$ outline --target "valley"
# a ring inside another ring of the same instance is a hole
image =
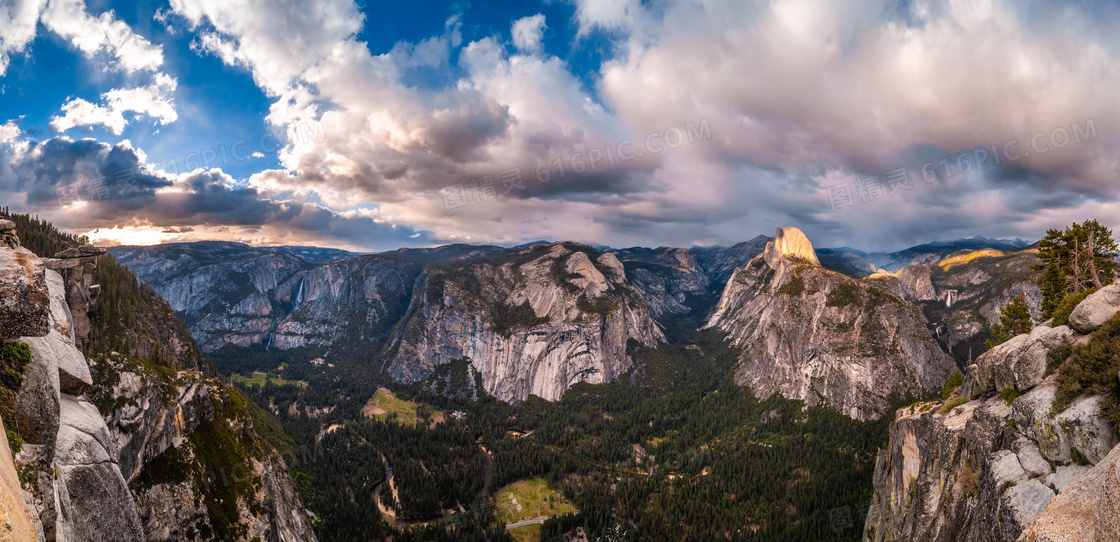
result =
[[[0,0],[0,433],[0,542],[1120,542],[1120,124],[1119,2],[573,0],[376,2],[349,0]]]
[[[424,539],[443,538],[452,526],[457,537],[503,537],[503,524],[540,520],[508,531],[519,539],[571,535],[649,538],[671,527],[686,538],[725,537],[747,540],[860,539],[863,520],[836,521],[838,513],[865,517],[871,501],[871,475],[895,408],[936,397],[949,374],[969,358],[954,357],[942,321],[1014,297],[1019,278],[976,281],[970,267],[1020,255],[1005,242],[998,257],[979,257],[974,242],[910,249],[889,261],[936,262],[955,254],[945,267],[916,262],[898,273],[851,277],[830,266],[839,251],[816,251],[793,227],[777,231],[782,243],[763,236],[728,249],[597,249],[569,242],[510,248],[462,245],[315,261],[293,258],[290,251],[211,243],[111,249],[172,303],[222,373],[252,374],[233,382],[284,428],[285,452],[325,541],[399,534]],[[509,514],[500,489],[532,483],[572,506],[534,517]],[[988,327],[983,323],[956,333],[974,342]],[[960,304],[945,306],[942,291],[954,288]],[[792,330],[815,329],[810,335],[786,336]],[[785,364],[793,371],[784,374],[767,368]],[[768,373],[766,384],[748,377]],[[753,352],[751,344],[774,345]]]
[[[279,493],[301,521],[281,529],[311,529],[318,540],[506,540],[631,539],[834,540],[887,539],[895,533],[968,528],[987,540],[1025,531],[1041,510],[1032,499],[1056,495],[1065,485],[1009,491],[1012,501],[991,500],[988,480],[1022,483],[983,457],[1047,458],[1057,470],[1029,467],[1064,484],[1089,470],[1060,462],[1103,463],[1115,438],[1102,413],[1077,402],[1060,429],[1042,427],[1039,398],[1073,377],[1043,375],[1034,340],[1021,335],[987,352],[991,323],[1012,300],[1037,319],[1041,309],[1039,251],[1034,247],[948,250],[943,243],[927,256],[912,248],[890,261],[930,260],[859,278],[832,268],[799,229],[779,228],[775,235],[725,249],[601,249],[570,242],[508,248],[465,245],[370,255],[254,248],[229,243],[115,248],[101,260],[103,291],[91,314],[91,396],[120,445],[119,468],[130,488],[150,499],[167,499],[168,488],[190,483],[196,469],[257,473],[209,488],[205,473],[196,486],[201,507],[189,517],[154,517],[147,499],[137,505],[148,529],[155,520],[173,533],[239,538],[254,521],[226,505],[276,476],[291,476]],[[974,508],[945,508],[950,524],[909,515],[898,496],[946,475],[940,468],[985,474],[956,489],[989,509],[1009,506],[1009,519],[993,531],[976,530]],[[151,412],[153,399],[192,421],[154,447],[132,435],[136,415]],[[103,300],[123,300],[131,270],[135,266],[147,321]],[[1040,325],[1032,333],[1056,352],[1068,328]],[[1087,335],[1086,317],[1075,311],[1063,315]],[[963,460],[944,447],[956,438],[968,453]],[[955,438],[940,423],[976,427]],[[914,467],[914,453],[947,463]],[[993,439],[1001,419],[1018,431]],[[238,461],[271,455],[262,469]],[[231,434],[220,419],[238,420]],[[209,337],[196,349],[190,335]]]

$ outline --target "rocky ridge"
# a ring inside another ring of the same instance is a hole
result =
[[[990,350],[969,367],[960,386],[944,402],[918,403],[899,411],[891,427],[889,446],[879,454],[874,479],[875,494],[864,532],[864,540],[953,540],[1094,541],[1117,540],[1120,512],[1120,481],[1116,476],[1116,463],[1120,458],[1120,437],[1106,414],[1103,396],[1090,394],[1071,399],[1062,409],[1055,408],[1062,384],[1051,368],[1069,354],[1066,345],[1089,344],[1104,338],[1089,333],[1120,317],[1120,300],[1113,295],[1120,285],[1114,284],[1087,298],[1075,311],[1084,316],[1078,329],[1041,325]]]
[[[436,268],[485,258],[514,262],[522,253],[556,245],[543,242],[516,248],[458,245],[427,249],[407,249],[371,255],[334,254],[338,258],[303,260],[303,251],[208,242],[147,247],[116,247],[110,251],[168,300],[205,350],[212,352],[227,345],[306,350],[301,356],[364,360],[374,367],[390,369],[397,380],[410,381],[431,373],[430,351],[439,364],[472,351],[479,371],[506,375],[490,382],[508,382],[514,373],[528,367],[509,368],[508,340],[473,334],[486,332],[482,324],[495,307],[478,306],[467,316],[459,306],[452,315],[433,310],[425,295]],[[650,318],[661,320],[705,308],[709,300],[738,287],[728,279],[762,253],[773,238],[762,236],[729,248],[588,249],[593,259],[611,253],[623,267],[622,289],[638,294],[627,307],[643,305]],[[902,308],[917,302],[924,307],[938,306],[955,280],[970,263],[945,274],[936,264],[909,265],[892,274],[879,274],[859,283],[832,278],[824,282],[858,284],[886,292],[887,296],[861,297],[856,304],[894,298]],[[505,396],[519,401],[526,389],[536,389],[550,396],[570,386],[574,375],[613,375],[625,362],[592,367],[576,363],[571,374],[558,366],[522,379],[557,378],[551,383],[493,385]],[[985,288],[984,310],[996,312],[1018,292],[998,278],[954,292],[971,302],[977,288]],[[450,317],[454,325],[414,345],[402,332],[417,329],[416,310]],[[568,329],[556,336],[574,338],[574,343],[561,347],[555,338],[548,341],[549,356],[581,355],[590,329],[584,325],[581,334]],[[952,332],[946,324],[934,325],[950,347],[986,329],[981,316]],[[815,263],[827,263],[823,253],[809,245],[785,249],[798,260],[819,270],[816,275],[835,277]],[[515,298],[512,281],[486,282],[496,300]],[[980,241],[946,243],[921,252],[926,259]],[[920,318],[904,318],[905,336],[923,335],[913,322],[926,323]],[[609,351],[622,351],[626,335],[611,331]],[[834,336],[855,322],[837,321]],[[776,239],[778,253],[791,239]],[[887,317],[882,326],[900,328]],[[813,396],[806,387],[795,395]],[[890,341],[878,348],[892,352]],[[417,366],[411,367],[403,360],[416,360]],[[908,384],[897,389],[917,390]],[[805,375],[805,381],[822,375]],[[403,344],[406,355],[397,353]],[[878,398],[869,402],[882,406]]]
[[[167,331],[192,347],[164,352],[177,358],[164,367],[129,354],[92,355],[88,360],[77,345],[85,343],[92,323],[87,314],[100,299],[94,282],[102,249],[84,245],[58,253],[59,258],[40,258],[22,247],[0,246],[0,298],[8,299],[11,292],[32,293],[18,298],[23,305],[0,307],[0,328],[7,345],[27,344],[28,359],[12,401],[13,417],[3,421],[19,435],[11,463],[0,462],[0,475],[16,470],[23,508],[16,516],[9,505],[8,519],[26,517],[27,522],[11,521],[15,539],[114,540],[248,539],[273,540],[315,540],[282,459],[256,435],[245,401],[223,384],[206,378],[205,361],[194,354],[192,341],[182,328]],[[31,329],[15,316],[47,312],[47,327]],[[224,450],[221,461],[214,460],[213,450]]]
[[[165,296],[206,350],[213,351],[228,343],[240,346],[259,344],[278,349],[315,348],[323,355],[378,359],[398,381],[410,382],[427,377],[435,367],[464,356],[471,357],[488,391],[505,400],[519,401],[532,394],[555,400],[576,381],[606,382],[630,366],[625,351],[628,338],[652,345],[662,337],[652,316],[683,311],[687,294],[705,291],[709,283],[688,251],[653,255],[652,272],[637,270],[632,284],[618,256],[569,242],[509,249],[456,245],[431,249],[404,250],[313,264],[285,252],[244,251],[223,243],[115,250],[117,256]],[[496,326],[492,316],[498,312],[516,320]],[[680,275],[668,278],[659,275],[664,269]],[[524,302],[531,304],[528,313],[520,309]]]
[[[22,247],[0,247],[0,261],[24,261],[23,269],[15,269],[17,275],[27,269],[41,269],[47,298],[42,304],[48,309],[48,330],[35,336],[19,336],[26,329],[0,329],[1,338],[26,345],[31,358],[24,368],[20,386],[15,392],[14,415],[9,423],[24,442],[14,456],[15,466],[20,471],[26,505],[35,537],[40,540],[145,540],[138,509],[119,467],[117,454],[104,419],[83,394],[93,383],[85,357],[77,346],[88,332],[88,320],[72,318],[76,309],[89,306],[90,294],[72,297],[69,285],[84,284],[82,274],[93,264],[99,249],[87,245],[82,256],[63,255],[79,261],[76,266],[59,265],[58,260],[42,260]],[[78,269],[67,281],[55,268]],[[0,283],[6,298],[11,284],[6,280]],[[33,285],[39,282],[37,276],[27,281]],[[69,298],[76,301],[74,307],[68,303]]]
[[[414,381],[430,376],[436,367],[467,356],[481,374],[484,388],[499,399],[514,402],[526,399],[530,394],[556,401],[575,382],[603,383],[612,380],[631,366],[625,347],[630,339],[653,345],[664,339],[639,293],[626,282],[626,271],[614,253],[601,254],[588,246],[563,243],[531,246],[513,254],[455,262],[449,266],[433,268],[418,280],[417,292],[400,327],[398,337],[388,346],[390,375],[401,381]]]
[[[667,247],[648,249],[636,247],[617,251],[613,253],[624,266],[628,281],[641,295],[653,317],[657,318],[667,314],[685,314],[692,310],[689,305],[690,296],[708,296],[712,282],[694,253],[686,249]]]
[[[761,256],[734,272],[707,326],[727,331],[729,339],[744,350],[736,380],[763,398],[775,393],[813,405],[821,402],[854,418],[866,420],[884,415],[890,396],[922,395],[941,386],[953,366],[951,360],[940,350],[926,328],[924,318],[913,304],[892,294],[880,285],[859,280],[820,267],[809,240],[796,228],[780,228]]]

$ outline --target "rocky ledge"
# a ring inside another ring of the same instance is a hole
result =
[[[12,268],[2,264],[14,261],[16,274],[24,273],[28,284],[37,284],[40,270],[47,297],[23,298],[24,303],[37,305],[47,313],[47,328],[14,339],[14,344],[26,345],[27,359],[14,394],[12,419],[6,421],[23,442],[14,456],[14,464],[20,473],[26,510],[37,540],[145,540],[138,510],[119,467],[117,451],[104,420],[96,408],[83,395],[93,382],[84,356],[77,345],[88,331],[88,319],[83,327],[75,322],[74,313],[88,309],[88,289],[83,301],[68,295],[68,281],[47,261],[41,260],[21,247],[0,246],[0,264],[6,275],[11,276]],[[83,269],[91,254],[73,257]],[[29,308],[16,308],[19,314],[28,314]],[[28,327],[18,327],[15,332],[27,332]],[[11,328],[4,332],[10,338]]]
[[[967,369],[962,384],[943,402],[920,402],[897,412],[887,449],[880,451],[874,477],[874,495],[864,532],[865,541],[944,540],[1086,542],[1120,540],[1120,483],[1115,472],[1120,449],[1114,418],[1106,411],[1115,399],[1096,394],[1101,388],[1086,388],[1079,394],[1069,392],[1069,376],[1059,368],[1074,361],[1080,345],[1088,345],[1081,352],[1110,347],[1115,335],[1098,335],[1120,329],[1120,301],[1117,283],[1090,296],[1073,311],[1081,316],[1069,326],[1039,326],[988,351]]]
[[[315,541],[315,536],[281,457],[256,433],[245,399],[222,383],[205,377],[211,368],[193,355],[193,341],[185,333],[178,339],[191,345],[183,359],[164,365],[156,364],[157,356],[136,357],[137,353],[98,355],[89,361],[81,349],[92,322],[86,317],[100,290],[93,283],[102,249],[86,245],[61,252],[54,258],[40,258],[18,245],[18,239],[0,220],[0,233],[6,234],[0,248],[0,301],[0,413],[7,435],[0,445],[0,540],[130,541],[213,540]],[[155,304],[144,309],[170,314],[163,301],[153,296],[137,303]],[[159,336],[176,337],[176,328]]]

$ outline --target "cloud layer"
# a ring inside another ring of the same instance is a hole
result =
[[[540,14],[515,20],[499,33],[464,38],[464,13],[449,14],[442,32],[377,52],[360,39],[366,19],[379,16],[371,5],[364,14],[352,0],[324,0],[311,9],[293,0],[174,0],[158,20],[187,28],[192,49],[248,73],[272,103],[266,120],[283,133],[301,125],[321,128],[320,138],[288,137],[279,153],[281,167],[236,180],[215,169],[158,178],[170,183],[131,203],[114,203],[118,218],[165,228],[294,230],[318,242],[357,244],[359,224],[380,240],[405,242],[419,230],[428,241],[516,242],[541,238],[565,238],[614,244],[730,244],[785,224],[801,226],[819,245],[844,244],[879,249],[958,236],[1034,236],[1047,227],[1094,214],[1107,221],[1120,219],[1120,103],[1111,96],[1120,83],[1120,41],[1111,30],[1120,19],[1110,6],[963,0],[865,1],[577,0],[571,21],[547,20]],[[162,49],[123,27],[111,12],[92,18],[77,0],[52,1],[49,6],[23,2],[0,14],[0,68],[33,37],[35,16],[85,54],[108,53],[123,72],[147,71],[153,83],[105,92],[99,105],[73,97],[51,123],[59,131],[98,124],[117,134],[136,115],[175,123],[175,78],[162,74]],[[578,73],[564,52],[547,49],[543,37],[561,25],[574,25],[572,51],[594,46],[606,52],[601,66]],[[8,143],[24,164],[54,141]],[[91,210],[79,215],[96,228],[113,223]],[[60,148],[89,145],[60,137]]]

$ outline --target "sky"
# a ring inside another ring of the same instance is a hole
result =
[[[223,239],[266,245],[299,244],[371,251],[462,242],[511,245],[534,240],[571,240],[617,246],[727,246],[789,225],[801,228],[816,245],[891,251],[930,241],[978,236],[1035,240],[1047,229],[1094,217],[1112,229],[1120,225],[1120,10],[1116,2],[768,0],[566,0],[524,1],[228,0],[0,0],[0,206],[37,215],[104,245]]]

